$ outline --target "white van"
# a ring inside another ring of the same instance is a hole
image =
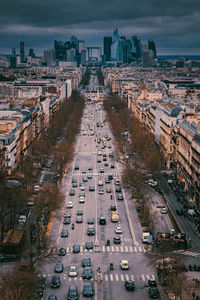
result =
[[[100,180],[99,179],[98,186],[103,186],[103,182],[104,181]]]

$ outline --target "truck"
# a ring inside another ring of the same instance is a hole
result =
[[[118,211],[111,211],[111,222],[118,222],[119,220],[119,215]]]

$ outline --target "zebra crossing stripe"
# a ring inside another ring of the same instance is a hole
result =
[[[123,248],[124,247],[120,246],[121,250],[121,252],[123,252]]]
[[[149,275],[146,275],[148,280],[150,279]]]
[[[110,280],[113,281],[113,274],[110,274]]]
[[[116,250],[118,253],[119,249],[118,246],[116,246]]]
[[[111,246],[112,252],[114,252],[114,246]]]
[[[137,248],[135,247],[134,246],[134,251],[137,252]]]
[[[130,252],[133,252],[133,249],[130,245]]]
[[[152,274],[152,279],[155,280],[155,276],[153,275]]]
[[[128,248],[129,247],[125,246],[125,251],[128,252]]]
[[[117,273],[115,276],[116,277],[116,281],[119,281],[119,277]]]
[[[129,278],[129,277],[126,273],[126,279],[128,282]]]
[[[142,253],[142,251],[141,247],[138,247],[140,253],[141,251]]]
[[[134,275],[131,275],[131,280],[135,281],[134,280]]]
[[[105,246],[102,246],[102,251],[105,252]]]
[[[143,281],[145,281],[145,277],[143,273],[141,276]]]
[[[105,275],[105,280],[108,281],[108,275]]]
[[[121,281],[124,281],[124,277],[121,273]]]

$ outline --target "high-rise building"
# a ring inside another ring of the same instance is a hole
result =
[[[78,49],[77,49],[80,54],[81,52],[81,51],[85,50],[85,42],[82,40],[78,40]]]
[[[47,65],[48,66],[50,67],[55,64],[55,50],[53,49],[46,49],[48,50],[44,50],[43,57],[44,61]]]
[[[20,42],[20,63],[24,63],[25,61],[25,47],[24,42]]]
[[[29,50],[29,56],[33,58],[35,57],[35,54],[33,49],[31,47]]]
[[[120,46],[122,45],[119,45],[119,41],[118,28],[116,28],[113,32],[113,41],[111,47],[111,60],[114,61],[119,61],[120,59]]]
[[[145,45],[142,45],[142,64],[144,68],[152,67],[154,62],[154,53],[151,48],[150,51],[147,44],[143,44]]]
[[[59,61],[65,61],[66,59],[66,48],[63,42],[55,40],[54,41],[54,45],[55,55],[55,59],[57,59]]]
[[[148,42],[148,49],[153,51],[154,58],[156,58],[156,49],[155,42],[151,39],[149,39]]]
[[[106,61],[110,61],[111,59],[111,51],[112,37],[104,37],[104,54],[106,58]]]

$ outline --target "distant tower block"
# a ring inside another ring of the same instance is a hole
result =
[[[101,61],[101,47],[87,47],[87,61]]]

